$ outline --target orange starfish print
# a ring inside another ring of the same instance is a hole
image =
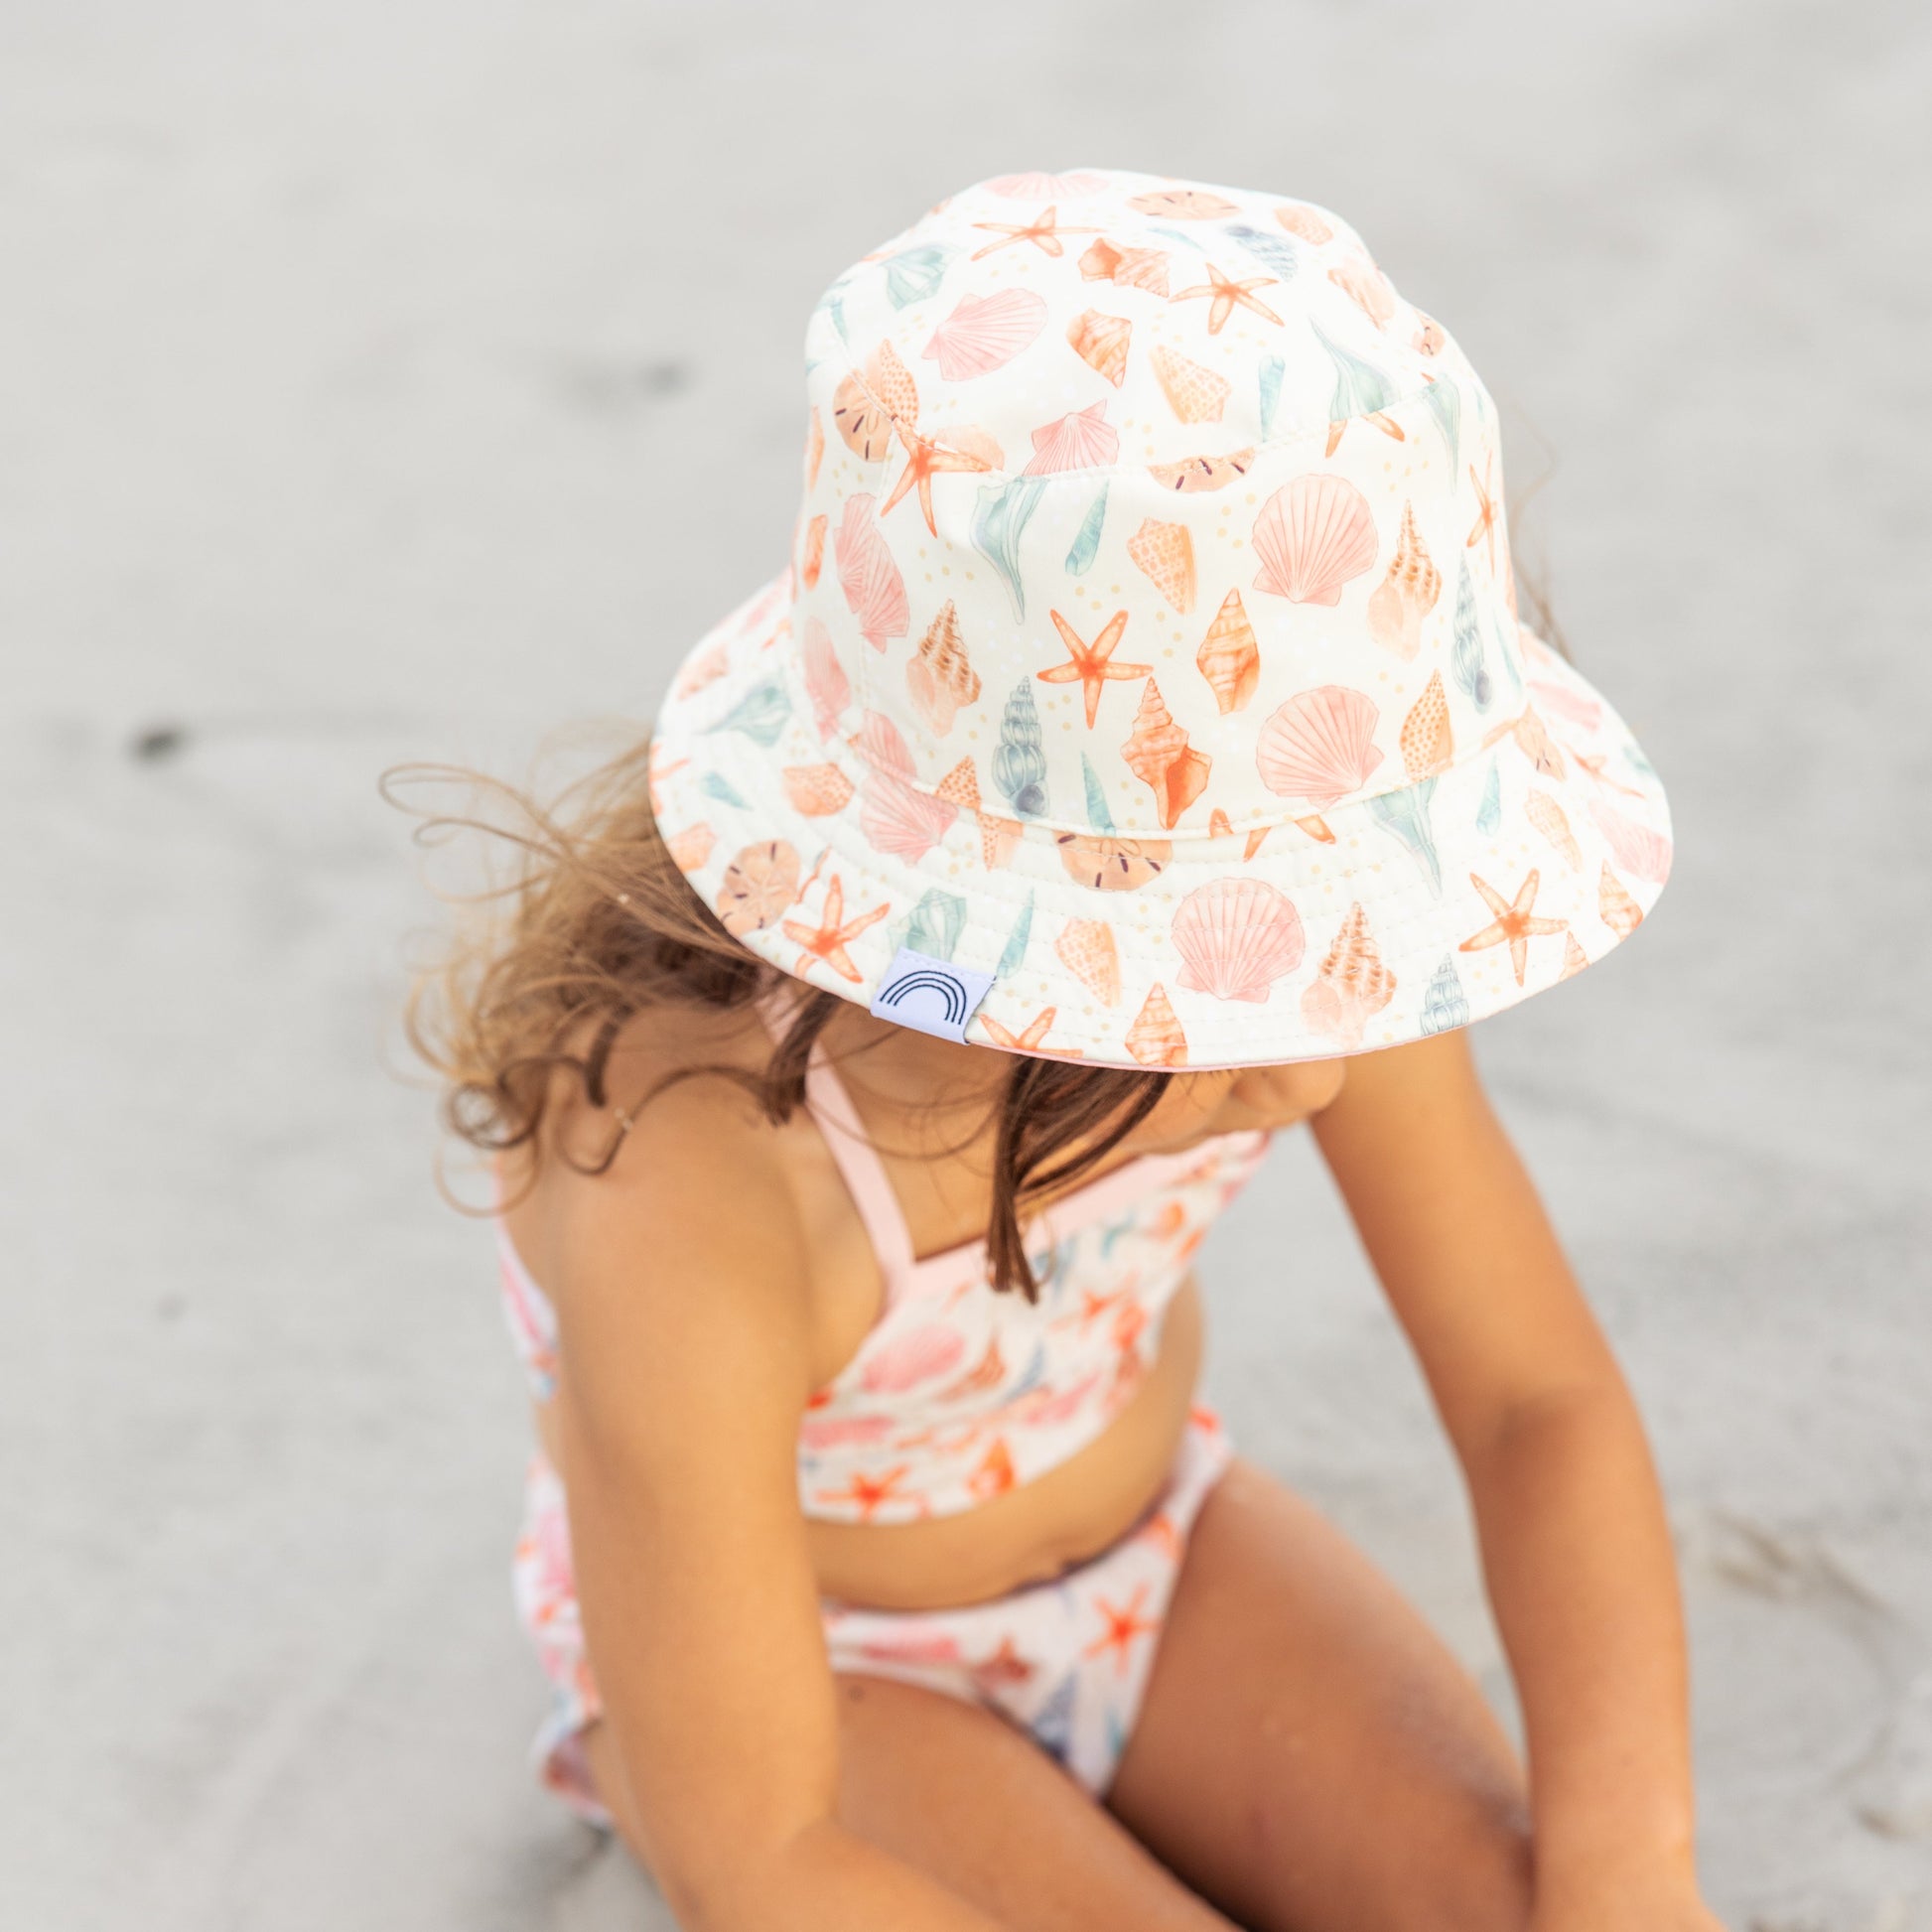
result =
[[[1464,545],[1470,548],[1486,538],[1490,574],[1494,576],[1496,566],[1495,549],[1497,506],[1487,485],[1494,459],[1486,455],[1483,479],[1477,480],[1473,467],[1469,466],[1469,474],[1477,494],[1479,507],[1476,520]]]
[[[1035,1675],[1035,1666],[1019,1656],[1010,1635],[1002,1638],[998,1650],[991,1656],[969,1667],[976,1681],[989,1685],[1026,1683]]]
[[[937,532],[931,497],[931,479],[934,474],[985,472],[992,467],[986,459],[946,447],[896,423],[896,429],[907,453],[906,463],[879,513],[883,519],[914,486],[929,532],[936,537]]]
[[[890,907],[884,902],[848,922],[844,920],[843,883],[835,874],[827,886],[820,924],[814,929],[799,921],[785,920],[781,928],[785,936],[804,948],[797,971],[804,976],[813,958],[820,959],[849,981],[858,982],[863,977],[845,949],[849,942],[888,914]]]
[[[1087,727],[1094,728],[1102,686],[1108,680],[1129,680],[1151,676],[1153,667],[1147,664],[1114,663],[1109,660],[1128,623],[1129,612],[1119,610],[1090,645],[1084,642],[1058,612],[1049,610],[1049,616],[1069,653],[1069,661],[1035,673],[1038,680],[1059,683],[1079,682],[1082,686]]]
[[[1326,442],[1325,455],[1331,457],[1352,421],[1363,420],[1394,440],[1407,441],[1406,434],[1402,426],[1386,413],[1378,411],[1363,418],[1344,419],[1330,422]]]
[[[1126,1295],[1124,1290],[1103,1294],[1084,1288],[1081,1292],[1082,1307],[1078,1313],[1068,1318],[1076,1323],[1081,1333],[1086,1333],[1095,1321],[1124,1303]]]
[[[1606,755],[1587,755],[1573,749],[1571,755],[1585,771],[1600,784],[1631,797],[1641,798],[1645,795],[1640,789],[1626,785],[1608,775]]]
[[[978,260],[1006,246],[1022,241],[1031,241],[1046,255],[1057,258],[1063,254],[1060,235],[1102,232],[1099,228],[1087,226],[1058,227],[1056,206],[1049,206],[1030,224],[1006,224],[991,222],[974,222],[974,228],[998,233],[1005,238],[988,243],[969,259]]]
[[[1017,1486],[1017,1477],[1005,1438],[997,1438],[969,1478],[968,1485],[970,1492],[979,1500],[987,1500]]]
[[[1172,1518],[1163,1510],[1148,1519],[1140,1533],[1142,1538],[1155,1545],[1171,1558],[1178,1559],[1184,1552],[1184,1543]]]
[[[1205,265],[1210,282],[1179,291],[1170,298],[1173,303],[1200,296],[1211,298],[1208,319],[1208,334],[1214,335],[1219,333],[1238,305],[1281,327],[1282,319],[1253,296],[1252,291],[1264,286],[1276,285],[1277,277],[1257,277],[1239,281],[1225,276],[1210,262]]]
[[[909,1500],[897,1487],[910,1472],[905,1465],[897,1465],[881,1477],[874,1478],[855,1472],[846,1491],[818,1491],[818,1501],[856,1505],[863,1519],[870,1519],[880,1506],[889,1501],[897,1502]]]
[[[1009,1050],[1032,1051],[1039,1048],[1056,1016],[1056,1008],[1049,1007],[1042,1010],[1017,1035],[989,1015],[980,1015],[983,1028],[994,1044]]]
[[[1470,879],[1496,917],[1487,928],[1460,943],[1459,949],[1466,952],[1480,950],[1502,943],[1508,944],[1516,982],[1520,988],[1524,982],[1529,938],[1538,935],[1566,931],[1568,920],[1532,916],[1532,909],[1540,882],[1538,870],[1529,871],[1514,901],[1506,901],[1497,891],[1471,872]]]
[[[1110,1652],[1114,1654],[1117,1674],[1125,1676],[1129,1667],[1132,1647],[1136,1638],[1156,1632],[1160,1626],[1159,1619],[1144,1618],[1140,1613],[1150,1586],[1144,1583],[1135,1587],[1125,1606],[1117,1608],[1104,1597],[1095,1597],[1096,1605],[1107,1625],[1105,1633],[1087,1646],[1083,1653],[1086,1658],[1101,1657]]]

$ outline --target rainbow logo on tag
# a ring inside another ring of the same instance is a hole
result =
[[[965,968],[901,946],[874,994],[869,1009],[874,1016],[942,1038],[965,1042],[965,1026],[994,983],[996,974]]]

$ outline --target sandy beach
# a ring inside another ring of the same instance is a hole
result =
[[[1932,13],[1903,4],[1378,7],[987,4],[967,10],[343,0],[328,8],[79,0],[0,17],[0,1004],[8,1331],[1,1352],[0,1922],[55,1932],[610,1932],[671,1923],[628,1860],[539,1794],[524,1761],[544,1693],[510,1613],[506,1567],[528,1431],[483,1228],[438,1200],[434,1101],[399,1039],[406,967],[435,929],[426,861],[376,782],[399,759],[454,759],[519,778],[558,727],[644,723],[686,645],[782,561],[796,493],[802,326],[824,281],[953,187],[1005,170],[1107,164],[1273,187],[1345,211],[1407,294],[1449,323],[1504,406],[1519,560],[1547,581],[1574,655],[1611,690],[1672,789],[1678,872],[1644,934],[1600,970],[1480,1030],[1479,1056],[1647,1410],[1686,1569],[1710,1895],[1737,1932],[1932,1932]],[[1388,1568],[1507,1706],[1458,1484],[1413,1367],[1310,1146],[1292,1140],[1209,1245],[1210,1387],[1246,1450],[1312,1496]]]

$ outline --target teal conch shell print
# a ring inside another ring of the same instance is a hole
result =
[[[1657,900],[1672,862],[1669,811],[1656,773],[1602,694],[1520,621],[1510,557],[1496,408],[1452,337],[1405,298],[1342,217],[1287,195],[1089,169],[1005,176],[950,196],[835,279],[806,326],[802,498],[790,563],[691,650],[655,722],[652,800],[674,858],[731,933],[774,967],[865,1005],[900,942],[996,977],[966,1037],[1004,1049],[1161,1068],[1266,1063],[1365,1051],[1469,1024],[1576,974],[1630,934]]]

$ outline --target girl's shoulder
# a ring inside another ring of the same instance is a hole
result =
[[[742,1249],[766,1274],[788,1274],[787,1257],[802,1258],[786,1132],[768,1121],[755,1091],[772,1045],[755,1017],[693,1006],[633,1016],[611,1044],[595,1092],[579,1068],[593,1042],[571,1039],[563,1049],[579,1066],[564,1064],[553,1073],[549,1103],[533,1143],[504,1157],[502,1219],[514,1245],[560,1309],[579,1299],[586,1279],[632,1274],[640,1286],[700,1264],[728,1274]]]

